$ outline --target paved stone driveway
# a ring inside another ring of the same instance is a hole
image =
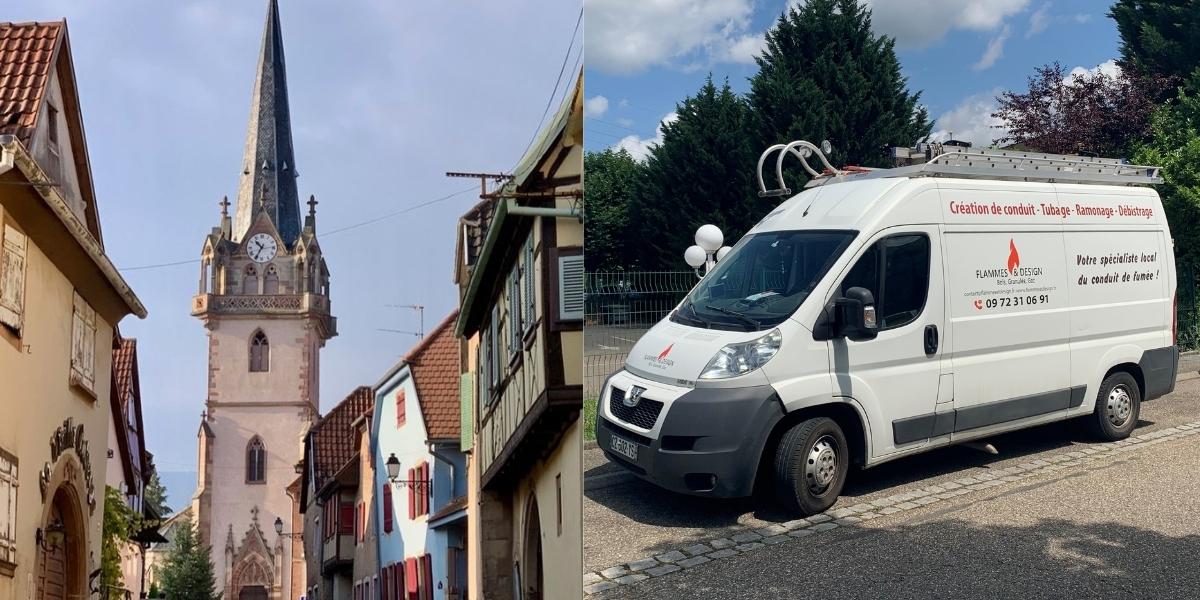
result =
[[[1142,596],[1137,583],[1146,577],[1162,598],[1192,586],[1199,569],[1189,568],[1187,577],[1171,576],[1171,561],[1187,551],[1200,558],[1200,489],[1196,489],[1200,476],[1200,381],[1182,381],[1173,395],[1145,404],[1140,427],[1131,440],[1115,444],[1095,444],[1065,423],[995,438],[999,457],[960,447],[941,450],[860,473],[836,506],[826,514],[796,521],[755,507],[754,500],[712,501],[671,494],[639,481],[621,480],[593,459],[588,472],[616,482],[588,490],[585,502],[585,590],[606,597],[742,597],[751,588],[755,597],[791,597],[821,588],[820,597],[929,596],[934,579],[946,585],[935,595],[968,594],[995,597],[1028,592],[1043,598],[1049,591],[1029,584],[1047,571],[1073,570],[1072,584],[1049,595]],[[972,589],[975,574],[1005,571],[1025,576],[1005,586],[996,581]],[[869,534],[873,545],[844,542]],[[1128,556],[1132,546],[1148,546],[1147,552]],[[971,577],[953,576],[955,569],[973,573]],[[889,582],[897,588],[870,588]]]

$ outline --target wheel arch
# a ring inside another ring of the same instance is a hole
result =
[[[775,424],[761,452],[756,481],[770,480],[761,476],[765,469],[770,469],[775,450],[783,434],[797,424],[811,418],[827,417],[835,421],[842,430],[850,450],[850,465],[861,466],[865,465],[869,454],[869,437],[866,417],[855,403],[847,398],[804,407],[788,412]]]

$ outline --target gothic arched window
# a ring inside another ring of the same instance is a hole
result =
[[[258,282],[257,271],[253,265],[249,265],[246,269],[243,278],[242,293],[248,295],[258,294]]]
[[[266,456],[265,447],[261,439],[257,436],[251,439],[247,446],[246,455],[246,483],[265,483],[265,466]]]
[[[264,277],[264,294],[279,294],[279,279],[277,270],[274,264],[270,264],[266,269]]]
[[[256,330],[250,341],[249,358],[249,370],[252,372],[265,372],[269,371],[270,363],[270,350],[269,341],[264,332],[260,330]]]

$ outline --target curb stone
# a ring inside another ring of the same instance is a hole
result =
[[[742,531],[728,536],[689,545],[657,555],[583,574],[584,592],[587,596],[727,558],[786,541],[785,535],[798,539],[842,527],[857,528],[860,522],[911,510],[954,497],[1006,485],[1035,476],[1102,461],[1108,454],[1121,453],[1163,442],[1200,434],[1200,420],[1136,436],[1100,447],[1093,446],[1007,468],[928,486],[914,491],[782,523]]]

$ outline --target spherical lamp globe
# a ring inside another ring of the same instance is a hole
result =
[[[707,224],[702,226],[697,230],[694,238],[697,245],[707,252],[715,252],[723,245],[723,234],[717,226],[711,224]]]
[[[697,245],[694,245],[686,249],[684,256],[686,263],[693,268],[699,268],[704,265],[707,257],[707,254],[704,249]]]

